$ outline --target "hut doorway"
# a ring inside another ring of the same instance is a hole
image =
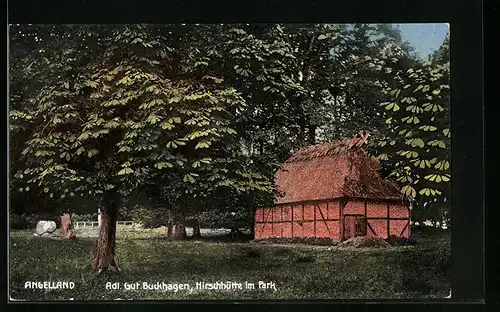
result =
[[[345,215],[344,218],[344,239],[348,239],[352,237],[362,236],[366,236],[367,234],[367,224],[366,217],[363,215]]]

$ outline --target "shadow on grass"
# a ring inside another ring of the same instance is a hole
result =
[[[348,250],[332,248],[303,248],[299,246],[274,246],[262,244],[228,244],[232,238],[229,234],[215,238],[189,239],[182,241],[170,241],[150,239],[124,239],[117,242],[117,261],[123,271],[117,274],[93,275],[90,268],[91,253],[94,245],[94,239],[52,240],[30,237],[10,237],[10,288],[12,297],[34,300],[58,300],[72,298],[76,300],[131,299],[265,299],[378,298],[434,298],[447,295],[449,290],[450,270],[449,260],[450,256],[449,240],[438,238],[433,240],[431,235],[423,239],[415,246],[405,246],[383,249]],[[249,282],[256,284],[260,281],[276,283],[277,291],[209,291],[175,292],[127,291],[123,289],[124,282],[163,282],[170,283],[187,283],[224,281]],[[23,285],[27,281],[73,281],[76,285],[74,290],[54,291],[26,290]],[[105,284],[119,282],[123,287],[118,290],[106,290]],[[239,242],[248,241],[248,236]],[[221,242],[216,244],[206,242]]]
[[[393,267],[399,271],[401,288],[408,292],[422,295],[432,293],[434,298],[443,298],[448,295],[451,285],[451,235],[450,231],[428,227],[412,229],[412,234],[418,244],[412,248],[404,248],[398,249],[393,255],[384,255],[385,260],[389,266]]]
[[[202,242],[225,243],[237,243],[249,242],[253,240],[253,236],[241,233],[235,234],[237,235],[232,234],[228,234],[215,236],[204,236],[196,237],[190,236],[183,239],[178,239],[170,240],[164,235],[158,235],[149,237],[129,238],[123,238],[125,239],[129,239],[149,241],[149,240],[160,241],[173,241]]]

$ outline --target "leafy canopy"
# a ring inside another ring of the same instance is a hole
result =
[[[245,101],[235,89],[222,84],[223,79],[196,71],[196,64],[189,60],[174,61],[182,54],[174,47],[169,47],[169,40],[161,36],[158,26],[134,26],[98,27],[84,26],[66,29],[69,36],[76,39],[66,41],[61,50],[79,54],[85,53],[83,49],[75,51],[75,47],[89,47],[81,43],[82,38],[95,37],[92,48],[93,60],[79,63],[71,59],[61,59],[60,68],[72,63],[58,80],[52,79],[36,95],[31,105],[10,112],[12,131],[29,132],[29,138],[22,153],[26,165],[15,177],[26,182],[26,190],[32,184],[42,188],[53,197],[55,193],[62,198],[80,192],[98,194],[110,189],[129,190],[161,178],[181,178],[177,182],[184,184],[187,191],[211,190],[218,187],[232,187],[239,191],[255,188],[267,190],[269,185],[260,175],[249,172],[238,166],[236,153],[238,142],[234,139],[236,132],[230,125],[230,121],[240,115],[246,106]],[[231,172],[226,165],[234,162]],[[88,36],[77,36],[83,33]]]
[[[386,109],[386,122],[389,133],[378,141],[376,148],[379,152],[378,158],[382,161],[385,167],[390,168],[389,176],[394,178],[402,184],[402,193],[414,197],[423,197],[429,200],[449,199],[449,190],[451,178],[450,153],[450,112],[449,57],[445,54],[449,52],[448,42],[446,39],[440,50],[436,52],[432,61],[424,67],[416,70],[398,71],[392,79],[396,84],[390,87],[387,82],[383,86],[383,92],[386,97],[386,101],[379,104]]]

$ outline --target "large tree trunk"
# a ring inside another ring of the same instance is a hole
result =
[[[118,271],[119,269],[115,259],[116,231],[116,225],[118,209],[121,203],[120,195],[117,192],[109,191],[103,195],[101,218],[101,223],[99,231],[99,236],[96,243],[96,247],[93,254],[92,265],[92,271],[99,273],[107,271]]]
[[[176,215],[176,216],[174,221],[175,227],[174,239],[179,240],[187,238],[185,226],[185,219],[183,215],[181,214]]]
[[[200,225],[198,219],[194,219],[193,230],[193,237],[196,238],[201,238],[201,234]]]
[[[66,213],[61,216],[61,227],[62,237],[65,238],[69,238],[74,237],[74,233],[71,224],[71,216],[67,213]]]

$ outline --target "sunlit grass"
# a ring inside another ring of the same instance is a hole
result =
[[[441,233],[420,235],[418,245],[383,249],[360,249],[319,246],[312,248],[304,248],[300,246],[278,246],[253,243],[218,243],[192,240],[175,242],[169,242],[163,239],[146,239],[150,237],[162,237],[158,231],[148,230],[141,232],[129,231],[128,236],[121,230],[118,235],[117,250],[117,260],[123,271],[114,275],[95,276],[91,273],[90,262],[94,239],[86,238],[64,239],[48,239],[11,233],[10,240],[10,289],[12,298],[35,300],[60,300],[72,298],[79,300],[144,299],[258,299],[399,298],[442,298],[449,294],[451,258],[449,235]],[[170,292],[161,292],[150,290],[106,290],[106,282],[145,282],[188,283],[192,285],[200,281],[211,282],[222,281],[251,282],[257,285],[258,281],[276,282],[276,291],[256,289],[252,290],[210,291],[202,290]],[[23,285],[27,281],[74,281],[76,286],[74,290],[26,290]]]

